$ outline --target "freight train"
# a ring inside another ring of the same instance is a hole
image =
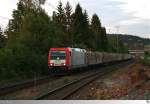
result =
[[[133,57],[129,54],[112,53],[101,52],[97,52],[87,51],[85,49],[75,48],[51,48],[48,55],[48,67],[51,72],[60,72],[65,71],[76,70],[80,68],[84,68],[90,66],[94,66],[102,64],[106,64],[109,63],[122,61],[131,59]]]

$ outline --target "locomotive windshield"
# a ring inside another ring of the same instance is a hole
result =
[[[54,60],[58,60],[58,59],[62,60],[66,59],[66,55],[65,51],[51,51],[51,59]]]

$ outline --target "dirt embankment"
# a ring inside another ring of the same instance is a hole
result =
[[[92,83],[81,91],[78,92],[73,96],[69,99],[150,99],[150,78],[150,67],[144,66],[143,64],[137,63],[136,64],[120,69],[108,75],[101,79],[99,79],[96,81]]]

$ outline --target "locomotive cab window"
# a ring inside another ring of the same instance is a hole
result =
[[[51,54],[51,58],[52,60],[56,60],[60,59],[61,60],[65,60],[66,58],[66,52],[64,51],[51,51],[50,54]]]

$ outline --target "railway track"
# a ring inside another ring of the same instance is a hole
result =
[[[56,80],[60,78],[60,76],[58,77],[50,76],[46,76],[38,79],[32,79],[21,82],[8,83],[8,84],[1,86],[0,87],[0,97],[4,96],[8,94],[10,94],[17,91],[24,89],[26,89],[40,85],[45,83],[49,83],[48,82]],[[82,73],[81,71],[81,73],[83,76],[87,74],[89,72]]]
[[[56,78],[52,76],[46,76],[38,79],[30,80],[22,82],[11,83],[0,87],[0,96],[1,96],[14,92],[25,88],[37,86],[37,85],[48,82],[50,79],[51,77],[51,80],[55,80]]]
[[[13,83],[3,86],[0,87],[0,97],[4,96],[8,94],[10,94],[14,92],[19,91],[23,89],[26,89],[31,88],[35,86],[41,85],[42,84],[47,83],[51,81],[54,81],[61,78],[59,77],[49,76],[45,76],[47,77],[44,77],[37,79],[25,81],[20,83],[21,82],[15,83]],[[73,86],[70,90],[70,91],[73,93],[82,87],[94,80],[98,77],[100,76],[104,76],[102,75],[108,72],[104,71],[105,67],[102,67],[100,71],[98,71],[94,69],[93,70],[93,71],[89,72],[91,71],[87,72],[81,73],[78,75],[82,74],[81,75],[86,77],[81,77],[79,80],[79,77],[77,81],[77,79],[68,84],[63,86],[63,87],[67,89],[66,86],[68,86],[69,88],[70,85],[77,86],[75,90],[73,92],[71,91],[73,90]],[[58,88],[52,91],[49,91],[47,94],[48,95],[52,93],[54,93],[55,96],[55,90],[56,91],[57,89],[57,92],[59,92],[61,88],[64,89],[61,87]],[[46,97],[46,92],[45,94],[43,94],[37,97],[33,97],[33,99],[46,99],[43,97],[41,97],[45,95]],[[65,99],[65,97],[63,98],[61,98],[54,96],[56,97],[50,98],[53,99]],[[61,94],[69,95],[71,94],[69,94],[65,93],[69,91],[68,89],[68,91],[61,92],[63,93]],[[126,63],[131,63],[129,62],[124,62],[121,64]],[[111,65],[111,67],[116,66],[116,63],[115,65]],[[83,80],[82,84],[80,84],[82,80]],[[97,71],[96,74],[94,71]],[[60,94],[56,94],[57,96]],[[117,66],[119,66],[118,63]],[[77,83],[76,84],[76,85],[73,84]],[[110,71],[109,69],[108,71]],[[75,74],[74,76],[76,76]]]
[[[95,72],[94,74],[90,74],[86,76],[75,81],[73,81],[70,83],[57,88],[51,91],[45,93],[39,96],[34,98],[34,99],[39,100],[45,99],[56,100],[61,100],[66,99],[77,91],[81,89],[83,87],[95,80],[100,77],[104,76],[104,75],[113,71],[114,71],[114,65],[111,66],[103,68],[99,71]],[[119,63],[118,67],[126,65],[129,65],[129,62],[124,63],[120,64]]]
[[[28,80],[20,82],[9,83],[5,85],[1,86],[0,87],[0,97],[4,96],[11,93],[21,90],[26,88],[26,89],[37,86],[42,84],[47,83],[51,81],[54,81],[58,79],[62,78],[62,76],[55,77],[55,75],[51,75],[53,76],[46,76],[41,78],[33,79]],[[87,74],[85,73],[80,73],[83,74],[84,77],[84,74]],[[72,75],[71,73],[70,75]]]

